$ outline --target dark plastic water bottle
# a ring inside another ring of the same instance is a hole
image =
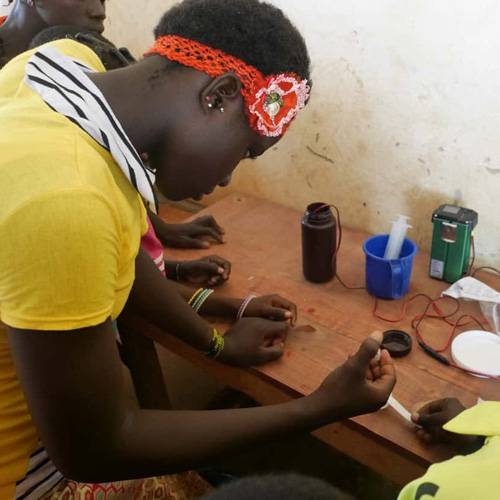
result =
[[[316,283],[322,283],[330,281],[334,277],[336,270],[336,263],[333,258],[336,247],[336,221],[331,211],[329,206],[324,203],[317,202],[308,206],[302,221],[302,244],[303,272],[306,279],[311,282]]]

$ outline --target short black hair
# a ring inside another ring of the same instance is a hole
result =
[[[236,57],[260,70],[265,76],[288,72],[293,72],[303,79],[310,80],[310,60],[304,39],[297,29],[279,8],[261,0],[184,0],[166,12],[154,31],[155,38],[167,35],[174,35],[193,40]]]
[[[32,49],[50,42],[62,39],[72,39],[87,46],[93,50],[101,60],[106,70],[117,69],[132,64],[135,60],[128,50],[124,48],[119,49],[110,41],[100,34],[83,27],[75,25],[61,25],[48,28],[42,31],[32,39],[28,49]]]
[[[346,500],[351,498],[334,487],[319,479],[296,474],[284,474],[280,475],[259,476],[249,477],[229,482],[203,497],[202,500],[319,500]]]

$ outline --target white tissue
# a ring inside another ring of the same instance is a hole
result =
[[[495,332],[500,335],[500,293],[476,279],[471,277],[465,277],[456,282],[443,292],[441,296],[448,296],[453,298],[479,302],[483,315],[494,329]]]

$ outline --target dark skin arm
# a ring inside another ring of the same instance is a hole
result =
[[[190,222],[181,224],[168,224],[159,216],[147,208],[148,215],[158,238],[164,246],[175,248],[197,248],[202,249],[211,247],[208,237],[219,243],[224,243],[224,229],[220,227],[212,216],[202,216]]]
[[[277,295],[268,295],[255,298],[248,304],[243,316],[246,318],[254,317],[259,318],[266,318],[275,321],[285,321],[290,320],[291,326],[295,326],[298,314],[296,305],[288,300]],[[235,319],[243,300],[238,298],[230,298],[214,293],[207,300],[203,305],[200,312],[205,315],[222,317]],[[196,290],[188,286],[173,281],[171,285],[182,298],[187,302]]]
[[[387,399],[395,383],[394,368],[389,356],[383,355],[380,362],[380,377],[375,380],[367,379],[368,367],[382,340],[380,336],[367,339],[358,353],[331,374],[316,392],[310,396],[275,406],[245,409],[198,412],[142,410],[130,407],[124,393],[122,370],[110,321],[99,326],[66,332],[46,332],[8,328],[8,336],[18,374],[34,421],[41,438],[57,468],[67,477],[84,482],[103,482],[165,474],[194,467],[218,456],[243,447],[298,431],[307,431],[330,422],[367,412],[376,411]]]
[[[165,268],[167,277],[172,280],[181,281],[197,285],[206,284],[213,287],[221,285],[227,281],[231,272],[231,263],[224,258],[214,255],[210,255],[197,260],[183,261],[169,261],[165,260]]]
[[[141,247],[136,259],[135,280],[125,308],[125,313],[132,313],[144,318],[164,331],[171,332],[198,350],[205,351],[209,349],[212,336],[212,327],[191,309],[170,283],[162,274],[146,251]]]
[[[412,420],[423,428],[417,430],[418,436],[427,443],[444,442],[450,444],[456,448],[459,452],[467,454],[473,453],[483,446],[485,437],[477,436],[461,435],[445,431],[442,427],[448,422],[467,409],[457,398],[446,398],[429,403],[423,406],[419,411],[412,414]]]
[[[203,351],[210,351],[213,334],[213,327],[194,311],[186,302],[192,294],[194,290],[179,284],[174,284],[165,278],[145,250],[140,248],[136,261],[136,277],[124,313],[131,314],[144,318],[165,332],[170,332],[198,350]],[[248,318],[238,322],[225,334],[226,345],[218,360],[230,364],[245,366],[262,364],[280,357],[283,353],[283,343],[287,335],[288,327],[285,321],[276,322],[258,318]],[[220,297],[210,297],[203,306],[204,313],[215,315],[235,317],[242,300]],[[295,308],[287,300],[282,308],[262,304],[263,314],[267,311],[275,311],[273,319],[284,320],[294,315],[285,307]],[[268,300],[263,297],[260,302]]]

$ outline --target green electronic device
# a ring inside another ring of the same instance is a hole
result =
[[[430,277],[452,283],[458,280],[468,272],[471,253],[472,233],[478,222],[478,213],[472,210],[452,205],[444,204],[434,211],[432,218],[433,226],[433,232],[430,268]]]

